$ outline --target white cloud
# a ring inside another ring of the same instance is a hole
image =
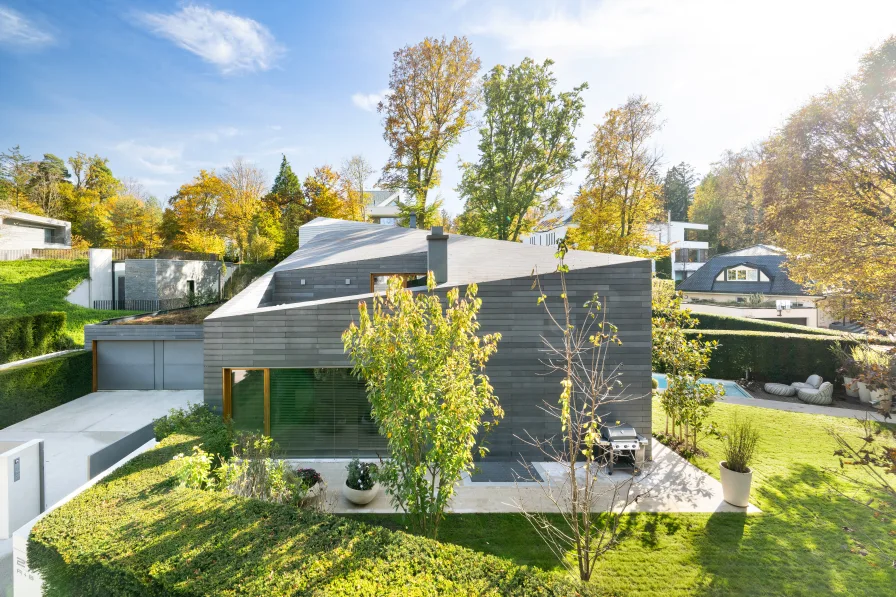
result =
[[[138,19],[154,33],[169,40],[215,65],[225,74],[246,71],[269,70],[283,51],[268,29],[255,20],[201,6],[187,5],[174,14],[150,13],[141,13]]]
[[[363,110],[373,112],[377,111],[377,104],[389,95],[390,91],[386,89],[376,93],[365,94],[363,93],[356,93],[352,95],[352,101],[355,105]]]
[[[183,146],[157,146],[142,144],[132,141],[126,141],[119,144],[114,148],[131,160],[141,165],[147,170],[156,174],[176,174],[181,172],[181,164],[183,152]]]
[[[33,48],[45,46],[54,43],[54,38],[52,34],[39,28],[22,14],[6,6],[0,5],[0,43],[18,47]]]

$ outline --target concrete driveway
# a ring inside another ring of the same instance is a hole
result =
[[[89,455],[128,435],[167,413],[170,409],[186,407],[188,403],[202,402],[202,390],[164,391],[145,390],[141,391],[109,391],[92,393],[8,427],[0,430],[0,441],[44,439],[46,504],[48,508],[72,491],[88,481],[87,459]]]

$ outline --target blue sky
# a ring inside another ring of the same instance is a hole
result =
[[[162,2],[110,0],[0,0],[0,147],[18,145],[33,157],[49,151],[65,158],[77,151],[107,156],[116,175],[138,180],[163,201],[201,168],[221,168],[238,155],[258,163],[272,181],[284,152],[300,177],[324,162],[338,167],[343,159],[359,152],[378,168],[389,156],[374,103],[387,87],[393,50],[428,36],[468,35],[483,63],[483,72],[499,63],[516,63],[524,57],[553,58],[561,89],[588,81],[586,118],[579,130],[580,150],[603,113],[637,92],[662,105],[663,131],[655,138],[666,166],[687,160],[703,174],[725,149],[738,149],[763,138],[808,97],[838,83],[853,69],[862,53],[896,31],[896,3],[891,0],[812,1],[606,0],[601,2],[529,0],[364,1]],[[454,189],[459,179],[458,159],[475,160],[477,133],[471,130],[443,163],[443,194],[448,210],[457,214],[463,206]],[[582,177],[571,178],[566,198]]]

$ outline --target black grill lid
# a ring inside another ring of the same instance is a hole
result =
[[[610,427],[606,426],[601,429],[601,434],[603,438],[610,441],[631,440],[637,439],[637,433],[633,426],[626,424],[622,424]]]

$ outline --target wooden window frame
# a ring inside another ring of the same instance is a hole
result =
[[[235,370],[241,370],[245,371],[256,370],[264,371],[263,392],[263,418],[264,416],[263,429],[264,435],[270,436],[270,368],[262,367],[241,367],[235,366],[222,369],[223,395],[223,416],[225,421],[230,421],[232,418],[232,372]]]
[[[407,287],[407,283],[410,277],[427,276],[427,272],[390,272],[386,273],[370,273],[370,291],[371,293],[375,292],[375,278],[382,277],[401,276],[403,279],[405,289]]]

